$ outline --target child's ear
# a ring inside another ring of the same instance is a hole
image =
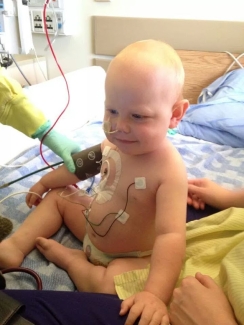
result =
[[[172,114],[170,122],[169,127],[170,128],[172,129],[176,127],[184,115],[186,111],[189,106],[189,101],[185,99],[181,99],[183,100],[178,100],[174,105],[172,109]]]

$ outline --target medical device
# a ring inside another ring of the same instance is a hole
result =
[[[118,131],[117,129],[113,131],[112,130],[112,125],[110,121],[111,120],[108,120],[103,122],[102,127],[104,131],[106,134],[110,134],[118,132]]]
[[[5,51],[12,54],[28,54],[33,48],[33,44],[32,33],[45,34],[43,18],[43,8],[44,0],[0,0],[0,42]],[[54,35],[71,35],[74,31],[74,21],[70,6],[67,6],[68,0],[49,0],[50,3],[46,12],[46,20],[48,33]]]
[[[75,171],[76,176],[81,180],[84,180],[89,178],[99,173],[100,173],[101,164],[102,156],[101,148],[101,144],[98,144],[94,146],[72,155],[72,158],[74,162],[76,170]]]
[[[30,22],[29,15],[28,2],[24,0],[0,0],[0,35],[2,47],[7,52],[13,54],[28,54],[33,47],[31,27]]]
[[[73,13],[72,6],[70,5],[68,0],[48,0],[48,6],[45,12],[45,19],[43,15],[43,10],[44,0],[28,0],[29,7],[30,19],[32,33],[41,34],[45,34],[45,23],[49,34],[56,35],[69,35],[73,34],[74,30],[74,18]]]
[[[35,174],[50,168],[57,166],[64,163],[62,162],[64,161],[61,161],[53,164],[40,169],[36,170],[21,177],[4,184],[0,186],[0,189],[10,186],[10,185],[15,183],[28,177]]]

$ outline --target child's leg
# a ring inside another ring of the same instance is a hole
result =
[[[58,189],[50,191],[37,207],[33,210],[20,227],[7,239],[0,243],[0,268],[15,267],[21,265],[24,258],[30,251],[34,249],[37,237],[41,236],[47,238],[51,237],[61,226],[63,222],[68,226],[75,236],[82,240],[85,232],[85,219],[82,215],[82,207],[67,200],[62,198],[59,194],[61,190]],[[75,189],[70,188],[69,191],[75,191]]]
[[[118,258],[114,260],[106,267],[94,265],[87,260],[85,253],[81,250],[71,249],[64,246],[51,239],[37,238],[37,247],[40,251],[47,259],[66,271],[79,291],[116,294],[114,283],[113,276],[129,271],[137,269],[145,269],[150,262],[150,256],[142,258]]]

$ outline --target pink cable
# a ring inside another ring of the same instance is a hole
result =
[[[60,72],[63,77],[65,82],[68,95],[68,99],[67,103],[65,107],[56,120],[49,130],[45,133],[41,140],[40,145],[40,153],[43,160],[50,168],[50,164],[45,160],[42,150],[43,141],[49,133],[55,126],[67,108],[70,102],[70,93],[67,80],[57,59],[50,40],[48,33],[46,19],[46,11],[47,5],[48,5],[50,0],[46,0],[46,1],[43,8],[43,18],[45,34],[50,48],[52,54]],[[51,168],[54,169],[52,166]]]

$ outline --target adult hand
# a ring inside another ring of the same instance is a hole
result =
[[[121,306],[120,315],[125,315],[129,310],[129,313],[125,325],[130,325],[134,324],[136,320],[140,317],[138,325],[169,325],[169,319],[166,305],[163,302],[163,301],[153,294],[146,291],[142,291],[128,298],[122,302]]]
[[[55,153],[63,159],[64,163],[69,171],[72,173],[76,172],[75,171],[75,167],[74,162],[71,156],[71,154],[73,154],[80,151],[81,150],[79,145],[75,142],[64,135],[60,133],[53,129],[47,135],[44,139],[43,143],[47,146]]]
[[[217,285],[211,277],[198,273],[193,277],[189,276],[182,280],[181,286],[173,291],[173,298],[169,310],[170,323],[173,325],[195,325],[220,324],[237,325],[233,311],[231,306],[223,291]]]
[[[205,178],[200,179],[192,179],[188,180],[188,196],[187,203],[197,209],[204,209],[206,204],[210,205],[221,210],[229,207],[228,204],[228,198],[230,195],[230,191],[210,180]]]

